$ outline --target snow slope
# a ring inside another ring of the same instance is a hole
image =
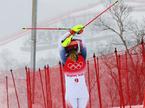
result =
[[[143,108],[143,105],[132,105],[131,108]],[[125,108],[130,108],[130,106],[125,106]],[[115,108],[121,108],[119,107],[112,107]]]

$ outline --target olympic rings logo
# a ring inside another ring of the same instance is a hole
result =
[[[67,64],[67,68],[69,68],[71,70],[77,70],[82,68],[83,66],[83,62],[80,62],[76,63],[69,63]]]

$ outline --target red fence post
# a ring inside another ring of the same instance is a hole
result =
[[[16,98],[17,100],[18,108],[20,108],[20,104],[18,95],[15,82],[14,76],[12,70],[13,69],[10,70],[12,78],[15,91]]]
[[[143,104],[144,102],[143,108],[145,108],[145,89],[144,92],[144,97]]]
[[[8,86],[8,77],[6,75],[5,79],[6,77],[6,87],[7,99],[7,108],[9,108],[9,99]]]
[[[128,59],[127,55],[128,57],[127,52],[125,52],[125,59],[126,71],[126,77],[127,89],[128,98],[129,100],[128,99],[129,103],[130,108],[131,108],[131,100],[130,89],[129,82],[128,69]]]
[[[90,78],[90,74],[89,65],[89,61],[87,61],[87,65],[88,75],[88,82],[89,94],[89,106],[90,104],[89,108],[92,108],[91,103],[91,92],[90,85],[91,87]]]
[[[145,52],[144,41],[142,37],[142,43],[141,41],[142,48],[142,52],[143,60],[145,63]]]
[[[44,68],[45,72],[45,76],[46,90],[46,95],[47,103],[47,107],[52,108],[52,104],[51,93],[50,78],[49,70],[49,66],[47,64],[47,68],[46,65]]]
[[[46,68],[47,72],[46,70],[47,74],[46,73],[47,77],[48,85],[49,96],[50,104],[49,108],[52,108],[52,102],[51,89],[50,76],[50,71],[49,66],[48,64]]]
[[[28,68],[28,85],[29,89],[30,101],[30,107],[32,108],[32,102],[33,104],[32,96],[32,94],[33,96],[32,91],[31,79],[30,72],[30,68]]]
[[[125,108],[124,99],[122,86],[122,82],[121,71],[121,62],[120,55],[117,54],[117,49],[115,47],[115,53],[117,66],[118,71],[119,83],[119,87],[120,101],[120,108],[122,108],[123,105],[123,108]]]
[[[48,86],[47,75],[47,71],[46,66],[44,66],[45,78],[45,84],[46,94],[46,98],[47,108],[49,104],[49,100],[48,97],[49,99],[48,90]]]
[[[30,96],[29,92],[29,89],[28,84],[29,86],[28,81],[28,72],[27,67],[25,67],[26,79],[26,84],[27,96],[27,100],[28,108],[32,108],[30,106],[30,102],[29,97],[30,99],[29,94]]]
[[[30,79],[31,81],[30,76],[30,72],[29,68],[25,67],[26,79],[26,84],[27,94],[28,108],[32,108],[32,104],[31,91],[31,83]]]
[[[64,78],[63,75],[61,62],[59,62],[60,71],[61,83],[62,96],[63,106],[63,108],[66,108],[65,97],[64,91],[65,93],[64,86],[64,81],[63,83]]]
[[[102,103],[101,90],[100,84],[99,73],[99,61],[97,56],[97,60],[96,62],[96,58],[95,54],[93,55],[94,61],[94,65],[96,73],[96,76],[98,88],[99,102],[100,108],[104,108],[102,107]]]
[[[118,63],[119,65],[118,61],[119,63],[118,58],[117,49],[115,47],[115,53],[117,66],[118,72],[119,70]],[[121,95],[120,86],[118,87],[119,91],[118,89],[119,92],[120,100],[120,108],[122,108],[122,96]],[[120,81],[120,80],[119,79],[119,81]],[[119,85],[120,85],[120,84],[119,83]]]
[[[33,73],[32,76],[33,74],[32,81],[32,102],[34,105],[35,101],[34,98],[35,100],[35,72],[31,72]]]
[[[121,60],[120,55],[118,56],[119,58],[118,57],[119,63],[118,61],[119,65],[118,63],[119,67],[118,69],[120,70],[118,70],[119,78],[119,83],[121,92],[122,102],[123,108],[125,108],[125,103],[123,91],[122,79],[121,70]]]
[[[47,108],[46,103],[44,90],[42,77],[40,68],[39,67],[39,72],[40,80],[42,91],[43,99],[44,103],[44,107]]]

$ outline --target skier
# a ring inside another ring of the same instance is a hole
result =
[[[63,39],[62,37],[59,44],[60,48],[60,54],[61,60],[63,64],[63,68],[65,77],[65,86],[66,88],[65,93],[65,97],[67,104],[71,105],[72,107],[73,108],[86,108],[88,101],[89,98],[88,91],[86,84],[85,78],[85,74],[86,68],[85,70],[86,64],[86,47],[85,47],[83,42],[80,36],[82,35],[80,35],[83,31],[84,26],[80,24],[79,25],[73,26],[70,30],[70,31],[65,34],[64,33]]]

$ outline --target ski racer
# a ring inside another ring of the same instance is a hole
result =
[[[83,42],[81,38],[81,34],[83,31],[84,26],[80,24],[73,26],[68,32],[64,34],[64,35],[61,39],[59,43],[60,48],[60,55],[63,66],[63,68],[65,79],[65,89],[66,87],[65,94],[65,99],[67,103],[67,104],[71,105],[72,108],[86,108],[88,101],[89,98],[88,91],[86,84],[85,78],[86,64],[86,47],[85,47]]]

